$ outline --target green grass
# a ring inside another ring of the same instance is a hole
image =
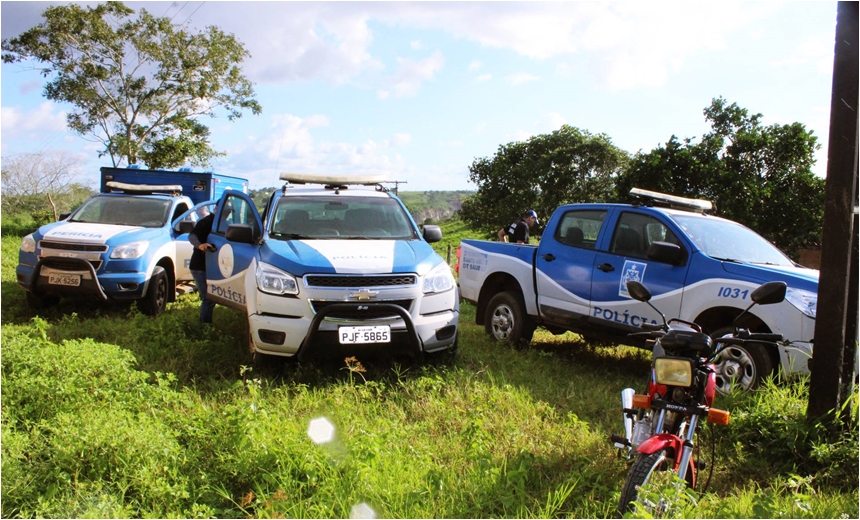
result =
[[[368,506],[376,517],[497,518],[612,518],[628,465],[610,446],[608,435],[621,432],[620,389],[641,386],[648,370],[648,353],[633,348],[587,345],[571,332],[556,337],[539,328],[531,348],[517,351],[492,343],[474,321],[474,307],[462,305],[460,350],[455,357],[373,359],[357,355],[355,360],[320,363],[287,363],[261,374],[250,370],[245,317],[231,309],[217,307],[214,326],[201,329],[197,323],[198,295],[184,295],[156,320],[140,314],[132,304],[118,307],[68,301],[38,316],[27,310],[14,274],[20,237],[2,237],[2,516],[7,517],[348,517]],[[680,501],[670,513],[678,517],[738,517],[858,518],[858,432],[850,431],[835,441],[804,422],[806,382],[799,383],[772,385],[752,395],[724,398],[717,405],[732,410],[733,422],[728,427],[704,429],[703,445],[716,444],[717,460],[707,493],[695,495],[698,505]],[[333,441],[316,445],[308,435],[309,425],[322,416],[334,426]]]

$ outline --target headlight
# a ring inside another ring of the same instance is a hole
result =
[[[21,246],[21,251],[27,253],[34,253],[36,249],[36,242],[32,234],[29,234],[23,238]]]
[[[423,291],[425,294],[432,293],[438,293],[447,291],[452,289],[455,283],[449,267],[444,261],[425,276],[423,282]]]
[[[263,292],[276,295],[295,295],[299,293],[297,281],[294,276],[272,266],[264,263],[259,263],[256,269],[256,281],[258,289]]]
[[[113,249],[110,254],[110,259],[122,259],[124,260],[140,258],[145,252],[148,247],[149,243],[148,241],[140,241],[118,246]]]
[[[655,379],[658,384],[673,386],[688,387],[692,385],[692,360],[683,358],[659,357],[654,360]]]
[[[804,314],[812,318],[816,318],[817,302],[817,293],[812,293],[814,292],[789,287],[786,292],[786,300],[799,310]]]

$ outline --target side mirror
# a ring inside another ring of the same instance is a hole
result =
[[[227,240],[232,242],[252,244],[255,238],[252,227],[247,224],[230,224],[226,232],[225,236]]]
[[[67,219],[71,214],[71,212],[64,212],[66,213],[61,213],[59,216],[59,221],[62,221]]]
[[[182,234],[186,234],[191,232],[195,228],[195,223],[190,221],[183,220],[179,222],[175,228],[177,233],[181,235]]]
[[[673,265],[679,265],[683,258],[683,251],[679,245],[666,242],[656,241],[649,246],[647,253],[647,257],[652,260]]]
[[[780,281],[774,281],[763,284],[753,291],[750,295],[751,300],[755,303],[761,305],[773,304],[782,302],[785,298],[787,287],[787,283]]]
[[[423,225],[423,236],[425,240],[429,243],[437,242],[442,239],[442,233],[441,228],[437,225],[428,225]]]
[[[643,302],[649,302],[652,296],[650,292],[642,283],[635,281],[627,281],[627,288],[628,292],[632,298],[638,301]]]

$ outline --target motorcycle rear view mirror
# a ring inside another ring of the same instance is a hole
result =
[[[764,284],[755,289],[750,295],[752,302],[742,313],[735,318],[734,325],[737,330],[738,321],[755,305],[766,305],[779,303],[784,301],[787,289],[787,283],[780,281],[772,281]]]
[[[645,303],[654,310],[661,316],[663,322],[664,328],[668,328],[668,324],[665,315],[651,303],[650,300],[652,296],[649,290],[642,283],[635,281],[628,281],[627,286],[628,294],[635,300]]]

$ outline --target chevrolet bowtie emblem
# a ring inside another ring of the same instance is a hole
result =
[[[366,289],[360,289],[359,291],[350,294],[349,297],[351,299],[356,299],[360,301],[365,301],[376,298],[378,291],[370,291]]]

